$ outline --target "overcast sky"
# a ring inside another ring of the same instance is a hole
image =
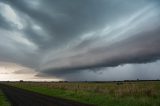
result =
[[[145,79],[160,79],[160,11],[160,0],[0,0],[0,80],[17,80],[21,79],[28,80],[116,80]]]

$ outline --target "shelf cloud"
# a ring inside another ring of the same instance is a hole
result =
[[[147,64],[153,64],[157,69],[160,68],[157,64],[158,60],[159,62],[160,54],[160,4],[159,0],[108,0],[103,0],[99,1],[95,0],[59,0],[13,0],[0,0],[0,62],[8,62],[18,64],[32,70],[32,69],[37,73],[34,77],[55,77],[67,80],[82,80],[86,78],[89,80],[105,80],[104,76],[99,73],[105,73],[106,76],[111,72],[106,70],[113,70],[113,72],[118,70],[128,70],[128,64],[133,65],[136,74],[141,64],[146,70],[148,66]],[[24,73],[28,70],[16,70],[15,74]],[[144,74],[140,77],[145,79],[149,75]],[[96,79],[95,75],[104,77]],[[159,71],[153,71],[159,75],[160,75]],[[130,79],[135,78],[132,76]]]

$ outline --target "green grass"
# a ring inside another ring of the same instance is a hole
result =
[[[5,96],[1,90],[0,91],[0,106],[11,106],[9,102],[7,100]]]
[[[118,85],[115,83],[30,83],[25,83],[27,82],[20,83],[16,82],[18,83],[10,83],[10,85],[25,89],[43,94],[51,96],[74,100],[79,102],[91,104],[94,104],[98,106],[160,106],[160,82],[138,82],[126,83],[119,85]]]

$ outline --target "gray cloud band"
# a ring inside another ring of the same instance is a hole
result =
[[[7,0],[0,0],[0,8],[2,8],[0,12],[0,32],[1,36],[0,43],[0,61],[5,61],[18,63],[35,69],[40,72],[57,76],[65,74],[75,73],[79,73],[79,70],[94,69],[104,67],[112,67],[129,63],[143,63],[152,62],[158,60],[160,55],[160,36],[159,38],[160,30],[160,20],[159,1],[155,0],[151,1],[147,0],[125,0],[103,0],[99,1],[95,0],[86,0],[78,1],[72,0],[68,1],[64,0],[59,1],[55,0]]]
[[[158,29],[153,31],[144,33],[140,33],[140,35],[134,36],[131,38],[122,42],[117,43],[109,47],[97,48],[93,50],[87,51],[87,53],[85,54],[77,55],[69,57],[53,60],[54,62],[49,61],[50,63],[45,64],[47,65],[51,63],[53,63],[49,66],[46,67],[51,67],[43,72],[45,73],[57,75],[62,74],[67,74],[71,72],[75,72],[81,70],[87,69],[91,69],[105,67],[112,67],[117,66],[122,64],[131,63],[143,63],[152,62],[158,60],[160,57],[160,45],[159,40],[160,42],[160,35],[159,37],[160,31],[160,29]]]

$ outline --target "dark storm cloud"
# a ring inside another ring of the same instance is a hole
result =
[[[18,0],[14,1],[10,0],[8,3],[15,8],[20,11],[28,15],[35,21],[47,32],[50,37],[50,42],[53,42],[45,46],[50,46],[52,43],[52,48],[54,45],[58,46],[62,44],[63,43],[61,42],[66,43],[71,40],[82,34],[90,31],[99,29],[112,22],[112,20],[116,19],[117,16],[120,17],[126,14],[131,15],[130,11],[131,12],[133,12],[139,9],[140,7],[141,6],[146,4],[142,2],[140,2],[139,6],[138,4],[131,1],[127,1],[125,2],[113,0],[114,1],[103,0],[98,2],[95,0],[86,0],[78,1],[72,0],[68,1],[62,0],[63,1],[52,0],[54,1],[48,0],[36,0],[39,5],[37,8],[31,8],[33,4],[34,7],[34,2],[30,0],[29,1],[23,0]],[[40,39],[38,38],[36,34],[33,34],[32,31],[26,29],[28,33],[32,33],[32,34],[28,34],[28,36],[27,37],[41,45]],[[129,3],[132,2],[132,4],[129,9],[128,7],[128,3]],[[48,42],[45,42],[44,45]]]
[[[69,73],[58,75],[56,76],[59,78],[63,78],[64,80],[75,81],[108,81],[131,80],[138,80],[136,79],[145,80],[155,80],[160,79],[160,75],[159,70],[160,61],[156,61],[156,62],[141,64],[130,64],[120,65],[116,67],[113,67],[101,68],[95,72],[94,72],[90,70],[83,70],[76,72]],[[36,76],[40,77],[44,77],[48,78],[49,77],[53,77],[53,75],[52,74],[40,73],[37,75]]]
[[[160,38],[159,33],[160,35],[160,28],[157,29],[153,31],[144,33],[140,33],[139,35],[134,35],[133,37],[126,40],[122,42],[115,43],[115,44],[110,46],[110,47],[97,48],[93,50],[89,51],[85,54],[79,55],[72,57],[63,58],[58,60],[55,60],[57,64],[59,61],[60,67],[56,68],[52,68],[43,72],[47,73],[57,75],[73,73],[80,70],[89,69],[94,70],[94,68],[109,67],[117,66],[122,64],[131,63],[142,63],[153,62],[159,59],[160,59],[160,43],[159,45]],[[70,65],[65,65],[64,62],[65,61],[68,63],[70,63]],[[53,66],[51,67],[54,67],[54,63],[53,61]],[[94,62],[91,61],[95,60],[94,61]],[[100,58],[100,62],[99,60]]]
[[[12,29],[11,28],[8,24],[3,18],[4,17],[0,16],[0,28],[8,29]]]
[[[114,67],[122,64],[133,63],[143,63],[152,62],[158,60],[160,56],[160,21],[159,0],[99,0],[101,1],[93,0],[13,0],[0,0],[0,32],[1,36],[0,43],[0,61],[14,62],[26,66],[33,68],[38,71],[41,71],[42,77],[44,73],[62,77],[68,75],[68,77],[73,74],[77,77],[77,74],[84,74],[85,70],[100,70],[99,68],[106,67]]]

